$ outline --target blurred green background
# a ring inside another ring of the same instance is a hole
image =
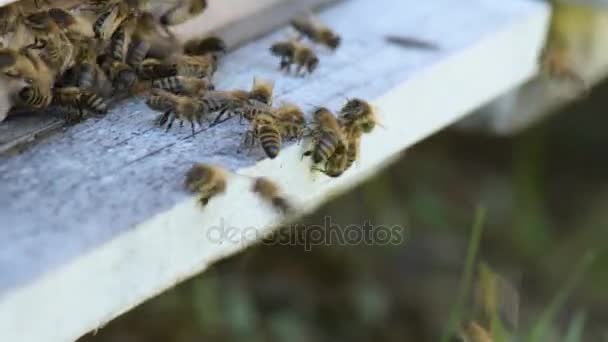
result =
[[[412,148],[402,159],[353,191],[334,199],[316,213],[300,220],[304,224],[320,224],[327,215],[342,227],[370,220],[372,224],[403,226],[403,243],[397,246],[317,246],[308,252],[301,246],[255,246],[142,305],[81,340],[123,342],[164,341],[436,341],[444,334],[450,313],[457,300],[476,208],[484,208],[486,213],[477,261],[484,261],[518,290],[519,324],[509,327],[516,340],[525,340],[557,295],[566,295],[563,288],[578,270],[577,265],[585,253],[595,250],[596,258],[555,314],[541,341],[608,341],[608,119],[605,98],[608,94],[608,85],[602,85],[584,99],[522,133],[512,137],[497,137],[446,130]],[[464,299],[464,311],[458,318],[459,322],[473,316],[474,308],[470,300]],[[575,338],[577,328],[584,331],[583,337]]]

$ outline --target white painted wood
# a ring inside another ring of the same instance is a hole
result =
[[[277,101],[287,100],[301,104],[308,110],[322,104],[337,110],[345,97],[360,96],[373,100],[386,127],[363,138],[361,161],[341,178],[335,180],[309,173],[309,164],[300,160],[304,146],[294,145],[285,148],[275,160],[256,161],[261,155],[235,154],[245,127],[233,121],[189,137],[189,128],[175,128],[168,133],[151,125],[155,115],[140,101],[125,104],[104,117],[72,127],[22,155],[0,158],[0,213],[2,228],[0,232],[0,341],[69,341],[98,327],[146,299],[207,268],[211,263],[246,247],[253,239],[217,242],[211,235],[219,224],[259,235],[271,231],[283,219],[250,193],[251,176],[264,175],[276,181],[302,213],[313,209],[335,194],[347,190],[398,156],[404,149],[531,77],[547,26],[548,9],[535,1],[466,0],[466,4],[452,1],[352,0],[330,9],[320,17],[344,35],[344,46],[333,55],[320,50],[321,65],[315,74],[307,78],[283,77],[276,69],[278,61],[268,55],[269,44],[288,35],[286,29],[247,45],[229,55],[217,75],[220,88],[248,87],[254,76],[276,79]],[[227,193],[211,202],[203,211],[195,205],[194,199],[182,191],[183,174],[193,161],[219,164],[232,171]],[[384,34],[406,34],[438,43],[442,50],[435,52],[405,50],[383,42]]]

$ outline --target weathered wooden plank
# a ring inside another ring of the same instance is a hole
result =
[[[200,131],[192,138],[188,127],[176,127],[167,133],[152,124],[156,115],[139,100],[124,104],[103,118],[91,119],[51,138],[21,155],[0,158],[0,218],[0,336],[7,340],[36,341],[42,336],[48,341],[66,341],[94,328],[171,285],[206,268],[211,262],[235,252],[254,241],[248,238],[216,241],[209,234],[217,226],[236,227],[238,233],[267,233],[283,219],[249,193],[250,176],[266,175],[277,181],[302,211],[311,210],[332,195],[371,175],[407,147],[530,77],[535,69],[537,55],[546,27],[548,14],[544,5],[523,0],[500,2],[489,0],[468,0],[466,6],[449,0],[438,0],[431,2],[388,0],[375,1],[353,0],[325,11],[321,17],[345,37],[343,47],[334,54],[319,49],[322,64],[315,74],[306,78],[284,77],[277,69],[277,61],[268,55],[269,44],[288,35],[284,29],[237,49],[227,57],[217,76],[219,88],[248,87],[254,76],[276,80],[277,101],[286,100],[300,104],[307,110],[322,104],[337,110],[346,97],[359,96],[374,100],[386,127],[364,138],[360,164],[335,181],[309,172],[309,164],[299,160],[304,146],[289,146],[274,160],[257,161],[262,154],[243,155],[235,153],[246,127],[235,121]],[[231,176],[228,193],[201,211],[182,189],[183,174],[193,161],[219,164],[238,174]],[[407,50],[387,43],[382,38],[388,33],[408,35],[435,42],[443,49],[436,51]]]

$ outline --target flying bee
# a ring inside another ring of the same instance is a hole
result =
[[[182,95],[201,96],[210,90],[214,90],[213,84],[206,78],[198,78],[179,76],[173,76],[165,78],[157,79],[152,82],[152,87],[169,91],[176,94]]]
[[[209,200],[218,195],[225,193],[227,185],[226,175],[226,171],[219,167],[203,164],[194,164],[186,174],[184,185],[187,191],[198,194],[199,202],[204,206],[208,204]]]
[[[204,103],[195,98],[173,94],[164,90],[154,89],[153,88],[152,93],[147,102],[149,107],[156,110],[165,111],[157,120],[160,127],[167,124],[166,131],[170,130],[175,120],[179,119],[181,123],[180,126],[183,126],[184,121],[190,122],[193,136],[195,133],[195,122],[202,126],[202,121],[205,110]]]
[[[297,76],[301,74],[304,68],[309,74],[315,71],[319,64],[319,60],[317,56],[311,48],[303,44],[296,41],[285,41],[273,44],[270,49],[272,54],[281,58],[280,65],[280,70],[290,72],[291,67],[294,63],[297,67],[296,72]]]
[[[350,100],[344,105],[339,114],[340,120],[344,122],[345,125],[350,126],[356,126],[363,130],[364,133],[369,133],[379,124],[373,107],[369,102],[356,98],[355,98]]]
[[[251,191],[257,194],[265,201],[271,204],[275,209],[283,214],[287,214],[293,212],[293,208],[287,199],[280,195],[280,190],[278,186],[273,182],[267,178],[263,177],[258,177],[260,178],[256,178]]]
[[[164,25],[176,25],[184,22],[202,13],[206,9],[208,5],[206,0],[190,0],[186,1],[181,1],[177,3],[170,9],[163,14],[160,18],[160,22]]]
[[[245,133],[245,137],[243,145],[252,148],[258,141],[267,156],[272,159],[276,158],[280,151],[282,142],[280,129],[276,118],[270,111],[265,113],[260,113],[256,115],[251,123],[251,128]]]
[[[306,122],[303,111],[297,106],[293,104],[285,103],[275,110],[275,115],[280,125],[282,138],[286,140],[300,140],[305,133],[306,127]]]
[[[312,156],[313,163],[317,164],[327,160],[335,153],[344,153],[346,142],[342,128],[333,114],[333,113],[326,108],[318,108],[314,114],[314,128],[312,134],[312,149],[304,153],[304,156]]]
[[[189,41],[185,43],[183,48],[184,54],[191,55],[205,55],[210,54],[215,57],[216,60],[223,56],[227,52],[227,48],[225,43],[220,37],[209,37],[201,39],[194,39]]]
[[[83,90],[77,87],[67,87],[63,88],[54,88],[53,104],[63,107],[67,109],[66,119],[71,122],[83,119],[85,111],[90,111],[99,114],[107,112],[109,105],[107,101],[93,92]]]
[[[337,49],[341,42],[341,37],[334,32],[328,27],[320,23],[311,16],[302,16],[294,19],[291,22],[292,27],[303,36],[304,36],[316,43],[324,45],[333,50]]]
[[[272,99],[274,84],[274,82],[270,81],[262,80],[255,77],[253,83],[249,96],[249,100],[256,101],[268,105],[272,105]]]

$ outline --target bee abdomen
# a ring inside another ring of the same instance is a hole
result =
[[[281,139],[279,131],[275,127],[267,125],[263,125],[258,131],[258,138],[262,147],[265,152],[267,156],[273,159],[278,155],[281,147]]]
[[[143,65],[140,69],[140,77],[145,80],[150,80],[169,77],[177,75],[177,66],[174,64],[151,64],[147,65]]]
[[[40,88],[32,86],[28,86],[20,90],[18,94],[19,98],[24,105],[34,108],[43,108],[49,105],[51,101],[51,97],[45,94],[43,94]]]
[[[82,106],[85,108],[98,113],[103,113],[107,112],[109,106],[108,102],[97,94],[91,92],[83,93],[83,97],[81,98]]]
[[[124,57],[125,30],[121,27],[112,35],[111,42],[109,46],[109,54],[114,60],[123,61]]]
[[[313,153],[313,161],[316,163],[320,163],[325,160],[329,159],[335,151],[338,143],[338,139],[335,135],[331,134],[323,134],[317,143],[317,145]]]
[[[163,89],[175,93],[181,93],[185,92],[185,88],[179,78],[175,76],[170,77],[162,78],[154,80],[152,83],[153,88]]]
[[[141,40],[132,41],[129,47],[127,54],[126,63],[133,67],[136,67],[142,63],[146,57],[150,49],[150,45],[147,41]]]

